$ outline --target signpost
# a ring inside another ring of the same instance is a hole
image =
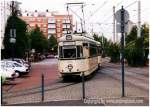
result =
[[[16,29],[10,29],[10,43],[12,43],[12,60],[14,60],[14,45],[16,41]]]
[[[119,34],[120,32],[121,34],[121,66],[122,80],[122,97],[126,96],[125,95],[124,82],[124,35],[126,31],[127,33],[127,23],[129,18],[129,14],[123,7],[122,5],[122,8],[116,12],[115,16],[116,20],[119,24],[117,25],[120,25],[120,29],[119,31],[119,26],[117,30]]]

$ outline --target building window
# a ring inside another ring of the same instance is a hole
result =
[[[55,29],[48,29],[48,33],[51,34],[55,34],[56,33]]]
[[[61,27],[61,23],[57,23],[57,27]]]
[[[31,27],[34,27],[36,25],[34,24],[30,24]]]
[[[43,33],[44,31],[46,34],[47,30],[48,29],[43,29]]]
[[[60,23],[62,21],[59,19],[57,19],[57,23]]]
[[[61,32],[61,28],[57,28],[57,32]]]
[[[41,22],[41,19],[37,19],[37,22]]]
[[[41,27],[41,24],[38,24],[38,27]]]
[[[30,18],[29,21],[31,22],[35,21],[35,18]]]
[[[58,38],[61,37],[61,33],[58,33],[57,36]]]
[[[47,25],[45,24],[43,24],[43,27],[47,27]]]
[[[48,28],[56,28],[56,25],[54,24],[48,24]]]
[[[43,20],[44,23],[47,23],[47,19],[45,17]]]

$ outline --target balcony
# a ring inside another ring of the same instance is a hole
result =
[[[62,23],[70,23],[70,20],[63,20]]]
[[[48,34],[55,34],[56,32],[56,30],[54,29],[48,29]]]
[[[71,27],[70,24],[63,24],[63,28],[70,28]]]
[[[63,32],[61,33],[66,34],[72,32],[70,30],[66,31],[68,30],[61,31]]]
[[[48,24],[48,28],[54,28],[55,30],[56,26],[55,24],[54,24]]]
[[[57,23],[56,22],[56,20],[48,20],[48,23],[53,24]]]

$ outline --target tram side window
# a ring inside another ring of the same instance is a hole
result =
[[[62,46],[60,46],[59,49],[59,57],[62,58],[63,58]]]
[[[81,46],[77,46],[77,58],[82,58],[83,56],[83,50]]]
[[[91,57],[96,56],[97,56],[97,48],[95,47],[90,47],[90,55]]]
[[[101,55],[102,51],[101,47],[96,48],[98,49],[98,54]]]

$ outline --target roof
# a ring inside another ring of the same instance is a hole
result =
[[[96,41],[87,34],[82,34],[84,35],[79,34],[67,34],[63,36],[58,39],[58,42],[71,41],[84,41],[93,42],[97,44],[97,45],[101,45],[99,44],[101,43]],[[72,37],[72,39],[70,40],[66,40],[66,36],[70,35],[69,36],[71,35]]]

